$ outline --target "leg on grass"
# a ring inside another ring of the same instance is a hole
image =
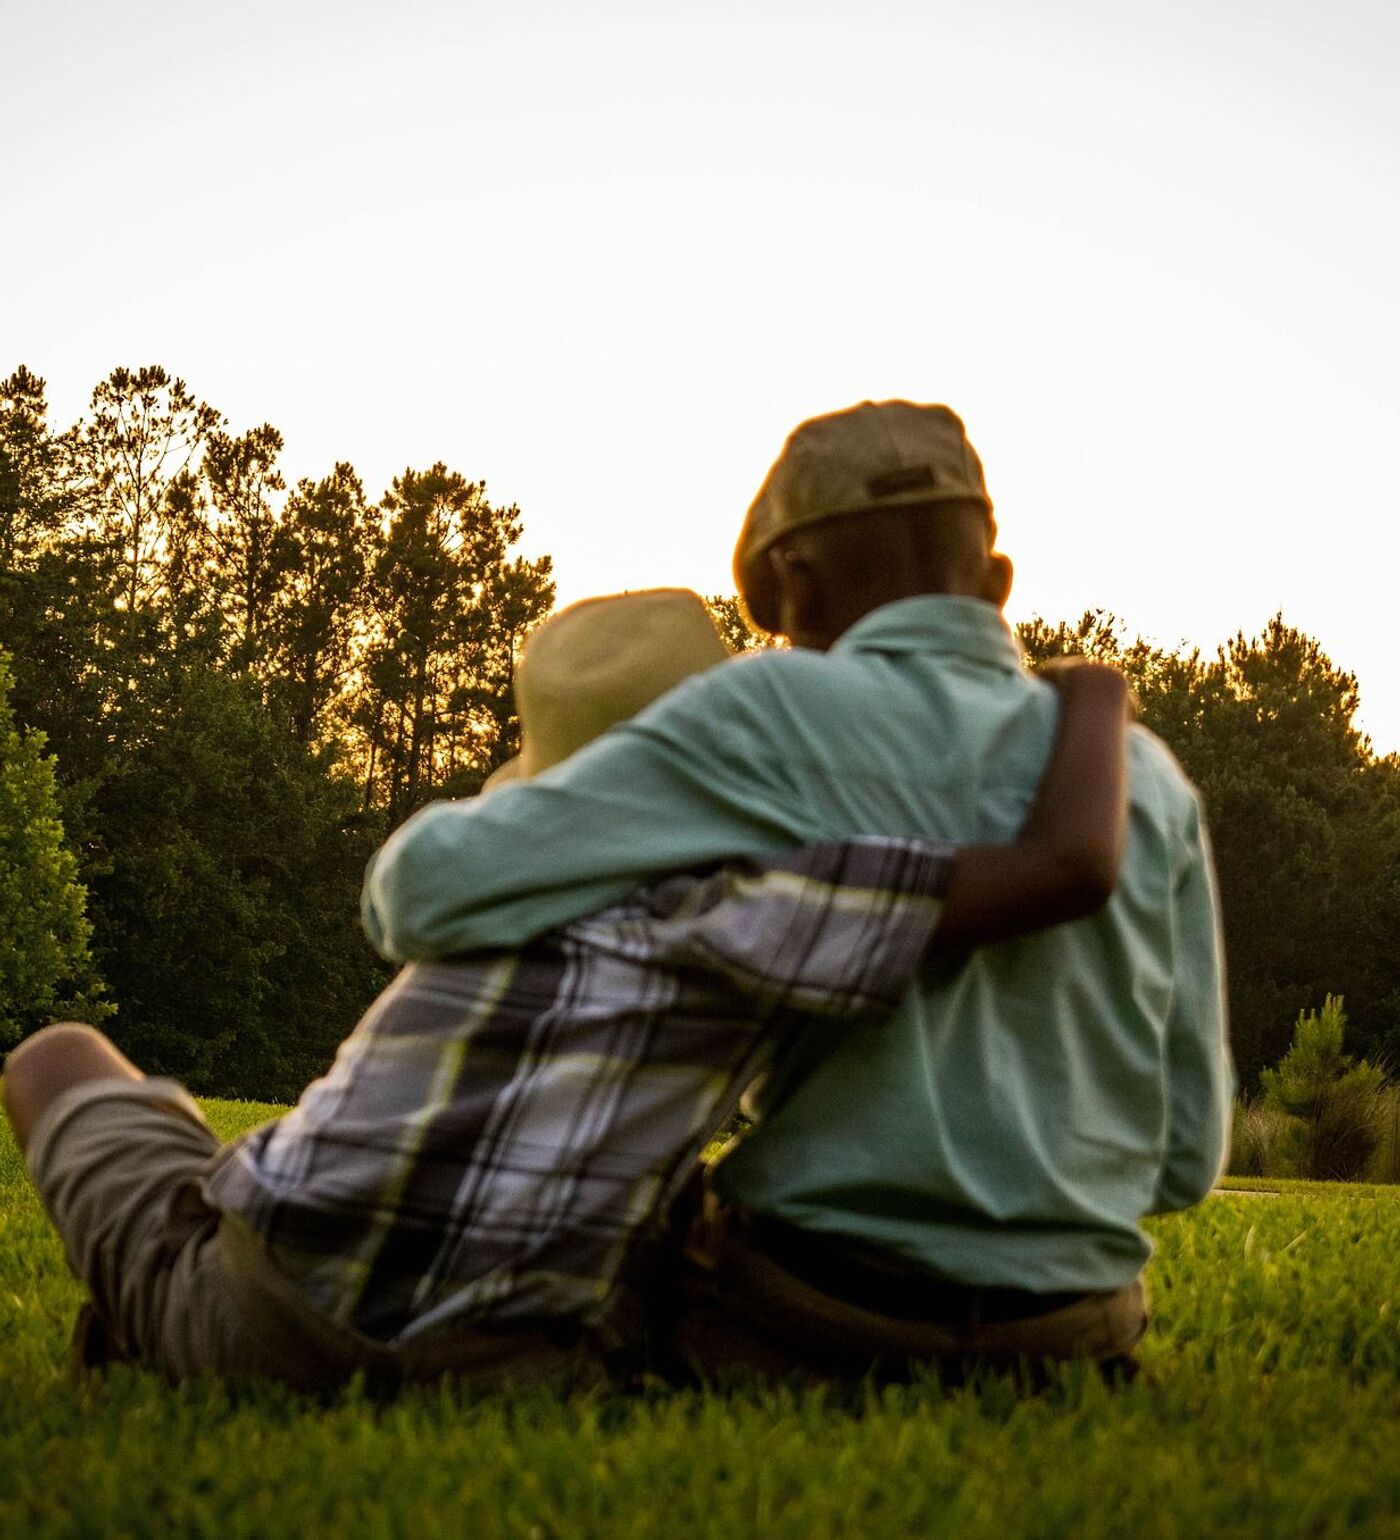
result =
[[[26,1149],[33,1130],[49,1104],[69,1088],[88,1081],[113,1078],[139,1080],[146,1077],[100,1031],[79,1023],[59,1023],[42,1029],[18,1045],[4,1061],[3,1104],[22,1152]]]

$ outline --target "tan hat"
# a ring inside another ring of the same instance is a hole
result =
[[[900,401],[870,402],[804,422],[791,434],[749,510],[735,549],[734,574],[739,592],[754,623],[770,631],[777,629],[777,589],[766,553],[780,537],[798,527],[841,515],[936,501],[975,500],[992,512],[980,461],[966,437],[962,421],[949,407]]]
[[[583,600],[553,615],[530,635],[515,671],[514,690],[522,737],[521,754],[492,773],[482,790],[537,773],[561,761],[611,727],[631,717],[686,678],[732,657],[699,595],[686,589],[657,589]]]

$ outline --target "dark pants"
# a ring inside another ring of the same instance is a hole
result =
[[[1047,1296],[1019,1290],[971,1288],[872,1263],[829,1241],[806,1236],[717,1203],[711,1195],[691,1220],[682,1256],[671,1340],[680,1361],[703,1379],[737,1370],[770,1379],[794,1377],[817,1380],[908,1377],[911,1365],[933,1368],[945,1379],[959,1379],[976,1366],[1009,1370],[1034,1381],[1047,1363],[1086,1360],[1129,1376],[1149,1317],[1141,1278],[1116,1291]],[[910,1313],[922,1299],[923,1313]]]

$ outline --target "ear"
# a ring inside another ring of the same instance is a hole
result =
[[[994,551],[989,555],[985,586],[983,597],[1000,609],[1004,607],[1009,598],[1012,586],[1014,571],[1012,562],[1004,553]]]
[[[779,545],[770,549],[767,556],[777,591],[780,632],[797,646],[814,646],[812,638],[822,634],[826,619],[826,604],[822,589],[811,562],[800,550],[790,546]]]

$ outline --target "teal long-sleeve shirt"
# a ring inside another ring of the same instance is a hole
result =
[[[1199,800],[1163,744],[1139,728],[1130,735],[1130,832],[1116,896],[1097,916],[929,966],[894,1016],[882,1025],[836,1031],[817,1022],[783,1057],[763,1089],[760,1123],[720,1165],[716,1179],[724,1196],[801,1226],[883,1248],[960,1282],[1048,1291],[1115,1288],[1134,1277],[1151,1250],[1138,1222],[1144,1214],[1191,1206],[1210,1189],[1224,1158],[1233,1080],[1226,1040],[1217,897]],[[933,596],[903,601],[867,615],[826,654],[798,651],[747,656],[694,678],[557,767],[479,800],[428,806],[390,837],[367,872],[363,910],[368,936],[385,957],[408,961],[512,945],[601,907],[663,872],[828,838],[877,834],[984,843],[1013,839],[1032,799],[1054,735],[1055,694],[1024,669],[1013,637],[995,608],[975,600]]]

